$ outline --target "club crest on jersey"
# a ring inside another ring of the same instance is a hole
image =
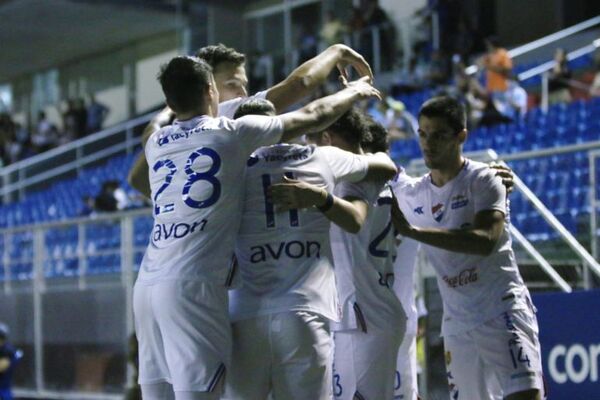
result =
[[[437,222],[440,222],[442,219],[444,215],[444,205],[441,203],[439,203],[437,204],[431,208],[432,214],[434,218]]]
[[[458,195],[451,198],[451,208],[452,210],[464,207],[468,204],[469,200],[466,196],[460,195]]]
[[[423,207],[424,206],[418,206],[420,207],[416,207],[413,211],[415,214],[420,215],[424,214]]]

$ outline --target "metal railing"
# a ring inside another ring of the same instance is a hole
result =
[[[149,122],[155,113],[149,113],[91,135],[10,165],[0,169],[0,181],[2,185],[0,189],[0,197],[4,203],[21,199],[26,191],[46,182],[50,179],[58,177],[77,170],[86,165],[109,157],[114,155],[132,151],[139,143],[135,130]]]
[[[596,260],[577,240],[515,173],[514,180],[515,188],[520,191],[523,195],[558,234],[561,239],[565,242],[594,274],[600,277],[600,265]],[[558,273],[551,265],[535,248],[517,228],[511,225],[510,229],[514,239],[521,244],[527,253],[539,264],[541,268],[560,289],[566,292],[571,292],[572,288]],[[504,161],[522,159],[553,154],[557,153],[556,149],[552,152],[548,149],[539,151],[527,152],[527,155],[499,155],[494,151],[488,148],[488,150],[469,153],[466,153],[465,156],[483,161]],[[411,162],[409,170],[414,173],[421,173],[426,169],[423,160],[419,159]],[[594,142],[591,144],[581,145],[576,149],[590,149],[599,146],[600,142]],[[572,149],[568,149],[561,152],[575,151]]]
[[[0,318],[11,326],[11,340],[16,346],[24,349],[25,356],[15,371],[16,394],[39,399],[120,399],[127,384],[131,381],[132,371],[126,366],[128,338],[133,331],[132,290],[136,272],[136,259],[145,251],[146,245],[139,240],[139,235],[149,238],[152,222],[151,209],[140,209],[64,221],[14,227],[0,230],[1,259]],[[81,366],[90,361],[100,368],[85,374]],[[16,314],[13,319],[7,319],[13,312],[13,303],[21,310],[25,307],[26,312]],[[114,362],[109,365],[107,359],[118,360],[116,371]],[[68,373],[55,374],[58,369]],[[55,308],[62,303],[66,308]],[[128,371],[123,376],[118,371]]]
[[[522,55],[550,44],[562,39],[598,25],[600,25],[600,16],[595,17],[572,26],[523,45],[516,47],[508,51],[508,55],[513,59]],[[473,64],[465,69],[466,74],[471,75],[477,72],[479,68],[477,65]]]

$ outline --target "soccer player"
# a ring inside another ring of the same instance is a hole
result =
[[[444,306],[442,333],[444,340],[450,394],[452,399],[482,399],[531,400],[541,398],[543,386],[541,358],[535,309],[516,265],[508,227],[509,219],[506,190],[501,181],[487,165],[467,159],[462,154],[462,146],[467,137],[465,110],[458,101],[448,97],[436,97],[424,103],[419,114],[419,140],[425,163],[431,172],[418,179],[410,179],[400,172],[392,187],[397,200],[392,217],[396,229],[404,236],[420,242],[437,274],[438,283]]]
[[[406,327],[406,315],[400,302],[393,289],[394,279],[393,261],[396,255],[394,234],[391,219],[392,194],[389,186],[370,182],[362,182],[354,184],[344,183],[338,186],[336,194],[358,206],[362,206],[367,215],[364,225],[357,235],[351,235],[333,227],[332,232],[334,243],[336,275],[344,303],[343,308],[346,312],[344,319],[335,331],[334,394],[336,399],[392,399],[395,385],[397,353]],[[385,128],[359,113],[345,121],[347,114],[327,129],[331,141],[342,148],[359,154],[363,151],[372,152],[388,152],[387,133]],[[353,141],[347,134],[353,129],[366,130],[370,133],[360,142]]]
[[[14,348],[8,341],[9,328],[5,324],[0,322],[0,399],[5,400],[12,400],[13,398],[11,389],[13,372],[23,355],[22,351]]]
[[[346,67],[352,67],[361,77],[366,76],[372,78],[371,68],[361,55],[345,45],[337,44],[331,46],[315,57],[307,61],[294,70],[286,79],[269,89],[257,93],[250,98],[265,98],[273,103],[279,113],[315,91],[327,78],[331,71],[337,68],[346,77]],[[220,95],[220,102],[217,115],[232,118],[239,105],[248,99],[246,88],[248,81],[245,69],[245,55],[232,48],[220,44],[200,48],[196,55],[205,61],[212,67],[217,89]],[[148,185],[148,166],[143,151],[135,162],[129,174],[129,182],[132,187],[145,194],[149,193],[150,189]],[[167,107],[154,118],[146,128],[142,137],[142,146],[145,146],[148,137],[163,126],[170,124],[173,118],[173,112]]]
[[[331,146],[319,147],[295,144],[279,144],[258,149],[249,159],[246,170],[244,204],[240,231],[236,245],[236,254],[242,278],[242,286],[230,292],[230,306],[234,342],[232,367],[227,380],[226,398],[240,400],[265,400],[270,391],[274,400],[327,400],[331,398],[331,369],[333,348],[328,321],[339,321],[337,295],[329,237],[330,220],[339,220],[341,225],[354,232],[360,228],[361,220],[348,225],[348,220],[357,220],[352,204],[330,194],[337,183],[364,179],[385,182],[397,172],[393,162],[384,154],[366,156],[351,153]],[[264,103],[255,100],[241,105],[236,114],[264,112]],[[287,177],[284,183],[276,184],[282,177]],[[302,204],[295,203],[300,198],[305,199]],[[311,208],[297,210],[298,205]],[[319,186],[314,192],[309,185]],[[305,189],[308,199],[301,193]],[[350,209],[344,217],[345,208]]]
[[[245,161],[254,149],[283,140],[289,140],[306,132],[318,131],[329,125],[356,101],[380,94],[368,82],[368,77],[362,78],[335,94],[315,101],[299,110],[276,117],[248,116],[235,121],[225,118],[216,118],[219,98],[210,66],[202,60],[191,57],[175,57],[162,69],[159,78],[168,105],[176,114],[175,123],[154,133],[146,143],[145,154],[151,168],[149,176],[155,220],[151,240],[143,259],[134,289],[134,313],[140,360],[139,380],[144,399],[217,399],[220,395],[220,381],[229,364],[231,341],[226,282],[228,271],[223,261],[231,258],[240,215],[242,187],[238,181],[245,167]]]

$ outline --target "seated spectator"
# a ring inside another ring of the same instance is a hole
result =
[[[95,199],[95,210],[103,212],[112,212],[126,209],[129,205],[129,198],[125,191],[120,186],[119,182],[115,180],[110,180],[103,183],[101,191]]]
[[[324,42],[325,46],[329,46],[338,43],[342,43],[345,35],[348,29],[336,16],[333,10],[328,10],[326,17],[326,21],[322,27],[319,34],[320,38]]]
[[[527,100],[528,100],[526,91],[514,80],[509,80],[508,88],[503,94],[503,96],[498,96],[495,100],[496,107],[501,114],[513,121],[516,121],[523,118],[527,111]]]
[[[78,210],[78,216],[90,216],[90,215],[94,214],[95,208],[95,201],[94,197],[87,195],[82,197],[82,202]]]
[[[554,58],[555,64],[549,74],[549,91],[548,104],[552,105],[553,104],[563,102],[570,102],[572,99],[570,91],[570,86],[569,82],[572,78],[572,73],[568,65],[567,55],[565,50],[559,47],[555,52]]]
[[[96,101],[94,94],[89,94],[90,102],[87,108],[87,132],[88,134],[96,132],[102,129],[103,123],[110,111],[110,110],[107,106]]]
[[[508,86],[508,82],[512,69],[513,64],[507,50],[499,46],[498,41],[494,38],[489,38],[486,40],[487,54],[480,60],[479,64],[486,70],[486,90],[490,93],[507,91]]]
[[[406,110],[404,103],[387,96],[384,101],[376,102],[374,107],[371,107],[368,112],[374,120],[386,128],[390,140],[405,139],[415,137],[418,129],[418,123],[416,119],[410,112]]]
[[[52,148],[59,144],[58,130],[47,118],[45,111],[38,111],[38,119],[35,131],[31,137],[31,142],[34,148],[37,153],[43,152]]]
[[[592,96],[596,97],[600,97],[600,53],[596,53],[594,60],[595,70],[594,77],[592,83],[592,84],[589,89],[589,94]]]

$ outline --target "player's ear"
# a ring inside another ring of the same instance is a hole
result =
[[[330,134],[326,131],[324,131],[321,136],[321,145],[326,146],[331,146],[332,144],[332,142]]]
[[[467,129],[463,129],[458,133],[458,137],[460,144],[463,144],[466,140],[468,136],[468,132]]]

